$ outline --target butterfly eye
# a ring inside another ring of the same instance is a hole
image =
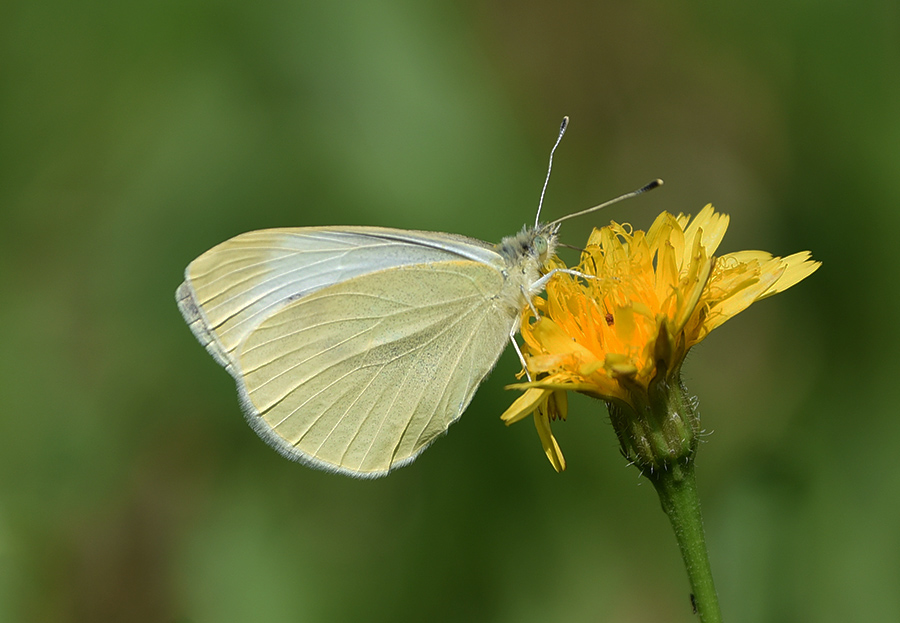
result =
[[[534,238],[533,243],[533,248],[537,256],[542,257],[547,253],[549,249],[549,245],[546,236],[539,235]]]

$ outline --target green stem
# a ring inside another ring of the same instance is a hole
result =
[[[673,527],[687,572],[692,592],[692,601],[702,623],[721,623],[722,618],[715,589],[703,531],[699,499],[697,491],[692,459],[686,465],[676,464],[652,474],[645,474],[654,485],[659,495],[663,510],[668,516]]]

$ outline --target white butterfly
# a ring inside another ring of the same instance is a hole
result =
[[[459,235],[372,227],[325,227],[270,229],[241,234],[213,248],[190,263],[176,295],[178,307],[197,339],[236,380],[242,409],[254,430],[282,455],[317,468],[360,477],[378,477],[409,463],[459,418],[509,342],[514,342],[522,309],[541,291],[551,275],[545,269],[556,248],[559,220],[545,225],[537,224],[495,245]],[[656,182],[616,200],[653,188]]]

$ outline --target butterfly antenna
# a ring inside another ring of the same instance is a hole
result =
[[[568,116],[565,116],[561,123],[558,137],[551,151],[549,159],[548,171],[544,183],[541,194],[535,222],[535,228],[537,228],[539,224],[540,215],[545,194],[550,177],[554,152],[560,143],[567,128],[569,120]]]
[[[649,191],[663,185],[663,179],[657,179],[638,189],[622,195],[598,205],[592,207],[575,213],[564,216],[551,222],[550,225],[560,223],[565,220],[579,216],[602,209],[623,200],[631,198]]]

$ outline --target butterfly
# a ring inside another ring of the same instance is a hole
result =
[[[234,377],[245,418],[262,439],[286,457],[317,468],[365,478],[382,476],[411,462],[460,417],[510,341],[522,359],[515,337],[522,312],[553,275],[547,264],[555,252],[560,221],[613,203],[606,203],[544,225],[538,222],[496,245],[455,234],[372,227],[317,227],[269,229],[244,233],[214,247],[190,263],[176,295],[178,307],[192,332],[217,362]],[[612,201],[617,201],[659,185],[659,180]],[[565,118],[550,157],[566,130]]]

